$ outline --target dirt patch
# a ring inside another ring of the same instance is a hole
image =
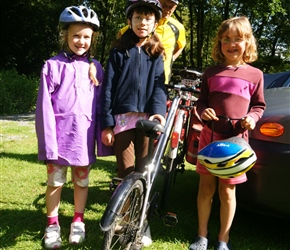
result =
[[[34,121],[35,119],[35,114],[33,111],[32,113],[24,114],[20,114],[8,116],[0,116],[0,120],[5,121],[5,120],[10,121]]]

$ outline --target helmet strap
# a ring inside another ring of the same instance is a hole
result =
[[[155,32],[156,28],[155,26],[151,32],[147,37],[151,37]]]

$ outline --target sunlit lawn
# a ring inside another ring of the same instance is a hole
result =
[[[1,119],[1,137],[0,200],[0,249],[42,249],[42,241],[43,231],[46,223],[44,194],[46,187],[46,173],[44,165],[37,161],[37,150],[33,119],[29,119],[19,122]],[[73,247],[68,244],[69,228],[73,214],[73,192],[71,182],[67,183],[63,190],[60,217],[61,229],[64,249],[101,249],[102,233],[99,228],[99,221],[110,197],[109,184],[111,178],[115,173],[115,165],[113,156],[106,158],[99,158],[91,171],[89,195],[85,217],[87,234],[86,240],[81,246]],[[177,176],[177,181],[172,190],[169,211],[177,213],[179,222],[175,228],[166,227],[156,214],[151,223],[151,230],[154,243],[149,249],[166,249],[170,250],[187,249],[192,240],[196,236],[197,226],[196,198],[198,177],[194,170],[194,166],[187,164],[185,173]],[[243,250],[290,250],[290,225],[289,220],[278,219],[255,214],[238,207],[231,233],[231,239],[234,249]],[[211,237],[210,250],[214,249],[214,244],[216,240],[219,224],[219,205],[217,197],[215,197],[209,227]],[[162,179],[159,175],[159,184]]]

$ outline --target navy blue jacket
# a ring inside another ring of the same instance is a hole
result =
[[[102,105],[101,128],[102,130],[108,127],[114,127],[115,125],[114,115],[130,112],[142,112],[149,113],[149,115],[158,114],[165,116],[166,112],[166,91],[164,85],[164,66],[162,56],[156,57],[151,57],[141,48],[136,46],[130,49],[121,51],[114,49],[110,50],[110,54],[104,77],[102,93]]]

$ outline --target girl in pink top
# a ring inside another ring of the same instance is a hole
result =
[[[238,136],[248,139],[248,130],[253,130],[257,122],[261,117],[265,108],[265,103],[263,93],[263,74],[260,70],[247,64],[257,60],[257,51],[255,39],[252,33],[251,25],[246,17],[234,17],[223,22],[220,27],[217,34],[212,54],[214,60],[220,64],[207,68],[204,73],[201,91],[197,105],[197,110],[205,125],[201,133],[199,146],[199,150],[210,143],[212,132],[214,140],[221,140],[234,136]],[[247,181],[246,174],[241,175],[237,177],[228,179],[221,179],[214,176],[208,172],[206,168],[197,162],[196,171],[200,174],[200,178],[197,202],[199,227],[198,228],[198,236],[190,246],[189,250],[206,250],[208,245],[208,230],[207,226],[211,211],[212,200],[218,183],[218,189],[220,201],[220,228],[216,250],[226,250],[230,249],[229,240],[229,233],[235,213],[236,205],[236,189],[235,185]],[[225,119],[218,119],[217,114],[231,118],[243,118],[243,121],[233,121],[233,129],[227,129],[227,125]],[[214,126],[214,133],[211,129],[211,120],[215,121]]]

